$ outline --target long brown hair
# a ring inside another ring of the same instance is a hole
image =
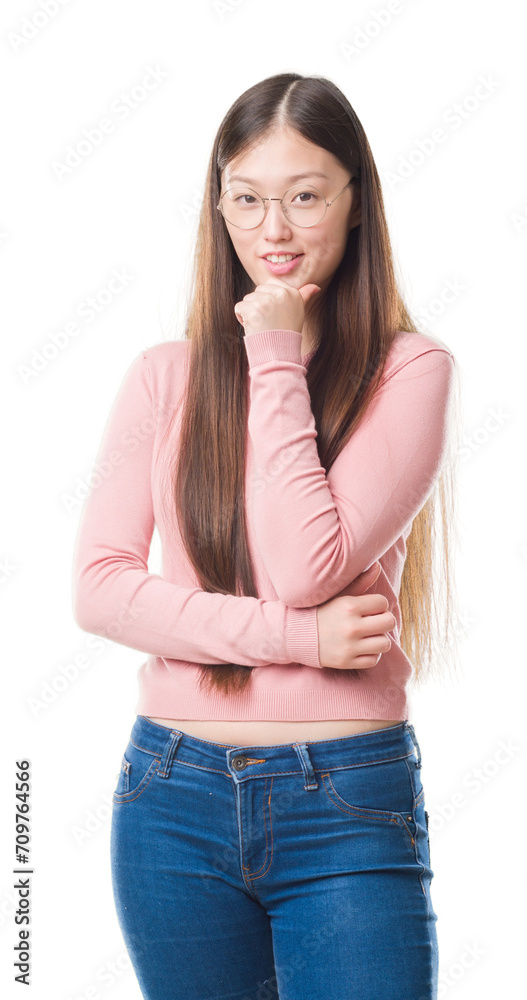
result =
[[[194,284],[184,335],[190,341],[185,398],[182,411],[178,455],[172,452],[167,464],[172,510],[187,554],[203,591],[258,598],[246,536],[245,499],[245,458],[248,405],[248,363],[243,341],[244,330],[234,315],[234,304],[255,288],[235,252],[218,206],[222,172],[228,163],[283,126],[333,154],[353,177],[353,190],[361,199],[361,223],[350,230],[344,255],[326,290],[310,299],[310,322],[319,333],[319,343],[305,375],[317,431],[316,443],[321,464],[327,472],[350,437],[381,380],[384,363],[397,330],[419,332],[398,292],[380,182],[367,137],[351,105],[335,84],[325,77],[285,73],[272,76],[247,89],[234,103],[220,124],[211,153],[199,222],[193,270]],[[448,457],[434,490],[414,520],[409,539],[399,598],[402,620],[401,646],[414,664],[419,681],[432,660],[432,652],[440,654],[453,643],[450,637],[453,597],[449,530],[454,504],[452,457]],[[201,665],[199,685],[227,693],[244,691],[252,669],[241,664]],[[442,563],[439,582],[446,584],[446,631],[433,649],[432,612],[439,613],[433,570],[436,523],[442,527]],[[439,500],[440,514],[434,518],[436,496]]]

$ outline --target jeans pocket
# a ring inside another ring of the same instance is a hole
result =
[[[121,760],[121,764],[113,797],[113,803],[123,803],[133,801],[143,793],[159,768],[160,756],[137,746],[130,739]]]
[[[403,830],[413,846],[416,830],[413,789],[404,757],[367,764],[335,768],[320,775],[328,797],[334,808],[349,818],[387,825],[394,825]]]

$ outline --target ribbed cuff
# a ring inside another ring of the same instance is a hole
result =
[[[299,608],[287,607],[286,616],[286,642],[292,663],[298,663],[312,667],[321,668],[319,653],[317,612],[317,606],[306,608]]]
[[[248,359],[249,367],[275,360],[291,362],[301,365],[302,361],[301,348],[302,336],[300,332],[289,330],[280,329],[276,330],[266,330],[245,336],[244,341]]]

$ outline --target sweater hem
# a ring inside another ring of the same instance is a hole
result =
[[[365,719],[409,721],[409,700],[403,691],[399,697],[395,697],[391,687],[384,698],[382,690],[372,691],[359,690],[355,687],[347,691],[310,690],[304,691],[251,691],[236,695],[223,695],[219,692],[206,693],[192,692],[185,693],[156,691],[141,689],[135,709],[137,714],[177,720],[277,721],[316,721],[359,720]]]

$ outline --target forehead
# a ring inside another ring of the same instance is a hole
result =
[[[325,173],[318,171],[312,171],[308,170],[287,176],[284,175],[278,183],[285,185],[292,185],[297,182],[304,181],[315,184],[317,182],[329,180],[329,176]],[[257,185],[263,182],[264,178],[252,177],[233,172],[232,174],[226,175],[225,179],[227,184],[244,183],[253,186]]]
[[[225,167],[221,175],[225,184],[238,182],[252,184],[290,185],[303,180],[316,184],[332,178],[336,164],[333,156],[326,150],[293,133],[281,132],[270,137],[243,153],[233,158]]]

